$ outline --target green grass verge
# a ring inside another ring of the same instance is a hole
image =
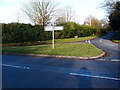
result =
[[[115,34],[112,38],[112,41],[116,43],[120,44],[120,38],[119,34]]]
[[[55,43],[61,43],[72,42],[83,41],[95,38],[98,36],[87,36],[89,37],[84,37],[74,38],[62,39],[55,39]],[[48,43],[51,43],[53,41],[51,40],[48,40],[44,42]]]
[[[114,42],[120,44],[120,40],[111,40]]]
[[[73,43],[69,44],[55,44],[55,49],[52,49],[52,45],[51,44],[49,45],[43,45],[31,46],[27,46],[11,47],[4,47],[2,48],[3,52],[10,52],[21,53],[25,53],[40,54],[54,55],[58,55],[73,56],[88,57],[97,56],[103,53],[103,51],[97,48],[93,45],[89,43]]]
[[[72,42],[83,41],[95,38],[98,36],[89,36],[87,37],[83,37],[75,38],[61,39],[55,39],[55,43],[61,43]],[[13,46],[26,45],[35,45],[44,44],[48,44],[52,43],[52,40],[45,40],[47,41],[43,41],[37,42],[38,41],[34,42],[30,42],[16,43],[5,43],[4,45],[4,43],[1,45],[6,46]]]

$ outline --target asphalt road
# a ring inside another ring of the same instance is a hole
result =
[[[97,38],[93,40],[91,40],[91,43],[98,47],[99,48],[105,51],[106,53],[107,51],[107,56],[103,58],[101,58],[109,61],[110,60],[119,60],[120,62],[120,44],[117,44],[110,41],[109,39],[111,39],[111,37],[113,34],[114,33],[110,33],[108,34],[107,35],[100,38]]]
[[[87,60],[67,59],[50,58],[36,57],[25,56],[9,55],[2,55],[2,82],[3,88],[118,88],[120,83],[120,73],[119,69],[120,63],[118,60],[120,59],[118,56],[119,49],[118,48],[118,44],[113,43],[108,40],[111,36],[113,34],[108,34],[108,35],[101,38],[99,38],[89,41],[88,42],[93,44],[102,49],[108,53],[108,56],[98,59],[91,60]]]

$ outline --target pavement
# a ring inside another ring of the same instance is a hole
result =
[[[119,46],[118,44],[114,43],[109,40],[113,34],[111,33],[103,37],[94,39],[87,42],[93,44],[97,47],[107,52],[107,56],[99,58],[100,59],[86,60],[72,59],[68,59],[41,57],[28,56],[8,55],[2,55],[2,87],[5,88],[120,88],[120,70],[119,72],[120,63],[119,61],[120,59],[118,54],[120,51],[118,48]]]

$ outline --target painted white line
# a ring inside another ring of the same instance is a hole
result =
[[[115,46],[107,43],[103,43],[109,46]]]
[[[87,42],[89,41],[84,41]]]
[[[104,45],[105,44],[109,46],[113,46],[112,47],[116,45],[113,45],[103,42],[101,38],[100,41],[101,43],[102,41]]]
[[[119,78],[106,77],[100,76],[89,75],[83,74],[71,73],[69,74],[77,76],[83,76],[96,78],[108,79],[115,80],[120,80]]]
[[[25,67],[19,66],[10,65],[4,64],[0,64],[3,66],[16,68],[25,69],[31,69],[29,67]]]
[[[116,62],[120,61],[120,60],[114,59],[110,60],[113,61],[118,61]]]
[[[92,41],[88,40],[89,43],[92,43],[90,42]]]
[[[105,59],[95,59],[101,61],[105,61]]]

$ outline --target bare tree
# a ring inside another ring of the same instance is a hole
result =
[[[69,7],[65,7],[65,8],[61,10],[60,14],[56,21],[58,23],[70,22],[71,21],[75,18],[72,17],[74,16],[73,9]]]
[[[63,10],[65,10],[63,13],[64,18],[65,16],[66,22],[70,22],[73,18],[73,12],[72,8],[68,7],[67,8]]]
[[[56,7],[57,3],[56,3],[51,0],[32,0],[24,4],[24,8],[23,6],[22,10],[25,14],[32,22],[32,23],[40,25],[45,25],[55,16],[56,12]]]
[[[108,18],[102,18],[104,19],[100,20],[102,28],[106,28],[109,27],[109,23],[107,19]]]
[[[101,21],[96,18],[95,17],[90,15],[91,16],[88,16],[85,20],[84,24],[89,25],[93,27],[100,28],[101,26]]]
[[[64,17],[58,17],[56,20],[57,25],[58,24],[65,23],[66,21]]]
[[[115,3],[119,1],[120,0],[104,0],[103,4],[102,2],[101,5],[102,3],[102,8],[104,8],[107,12],[109,16],[114,10],[115,8]]]

